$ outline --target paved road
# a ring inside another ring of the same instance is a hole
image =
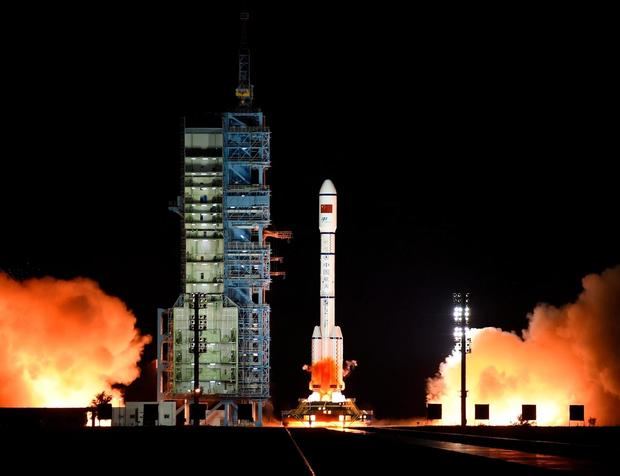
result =
[[[498,447],[506,444],[507,438],[485,441],[478,439],[475,444],[467,441],[444,441],[455,436],[428,435],[407,429],[392,429],[374,428],[363,431],[345,432],[319,428],[224,428],[210,427],[192,428],[152,427],[148,428],[83,428],[72,430],[39,429],[32,430],[0,428],[0,438],[3,442],[3,456],[8,468],[15,464],[28,474],[41,472],[83,475],[101,470],[107,473],[166,474],[229,474],[305,476],[342,476],[371,474],[381,476],[416,474],[435,476],[440,474],[507,475],[570,474],[617,474],[603,468],[596,458],[578,459],[536,450],[548,448],[539,441],[530,441],[528,449]]]
[[[463,471],[477,475],[486,474],[516,475],[521,474],[556,474],[560,472],[566,474],[616,474],[592,461],[539,453],[422,438],[412,432],[384,429],[371,431],[353,431],[345,432],[323,429],[291,429],[291,434],[298,447],[317,476],[352,474],[367,474],[371,468],[379,468],[384,475],[399,474],[413,474],[421,472],[423,467],[430,467],[433,473],[446,474],[442,471]]]

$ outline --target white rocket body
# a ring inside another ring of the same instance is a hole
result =
[[[320,326],[315,326],[312,338],[312,365],[324,359],[329,358],[333,359],[336,365],[337,373],[334,380],[329,384],[331,401],[338,401],[344,398],[340,392],[344,389],[343,372],[343,339],[340,327],[335,325],[335,236],[337,225],[337,193],[332,181],[328,179],[323,182],[319,194],[319,226],[321,243],[320,258]],[[311,381],[310,387],[313,392],[310,399],[317,399],[318,386]]]

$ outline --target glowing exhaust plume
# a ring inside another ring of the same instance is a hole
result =
[[[317,362],[311,366],[305,365],[304,369],[310,372],[312,376],[311,379],[312,385],[320,385],[320,389],[313,389],[319,392],[321,396],[333,393],[329,385],[337,380],[337,366],[335,360],[331,358],[326,358]]]
[[[490,404],[490,424],[509,424],[517,422],[523,404],[537,404],[537,425],[568,425],[568,406],[572,404],[585,404],[585,419],[596,418],[596,425],[619,425],[620,419],[620,266],[598,275],[588,275],[583,280],[583,290],[576,302],[559,308],[548,305],[539,305],[529,317],[529,325],[521,337],[495,328],[472,330],[472,353],[467,357],[468,423],[474,424],[474,403]],[[437,377],[427,380],[427,402],[432,403],[443,403],[443,424],[456,424],[460,422],[460,354],[454,353],[441,364]]]
[[[119,299],[104,294],[95,282],[82,278],[67,281],[47,278],[16,282],[0,272],[0,385],[0,406],[16,407],[41,406],[55,407],[64,406],[87,407],[95,395],[103,390],[120,396],[109,387],[114,383],[129,384],[139,376],[139,369],[136,365],[146,344],[150,342],[151,337],[141,335],[135,327],[136,319]]]
[[[337,379],[337,364],[335,360],[330,357],[321,360],[312,365],[305,364],[302,368],[311,374],[311,390],[319,395],[322,401],[333,401],[334,395],[338,399],[344,399],[338,390],[336,393],[331,386]],[[347,360],[343,365],[343,378],[346,378],[358,365],[357,360]],[[314,386],[319,384],[319,389]]]

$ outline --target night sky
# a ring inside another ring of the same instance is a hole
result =
[[[346,394],[381,417],[404,417],[424,414],[425,383],[452,348],[451,293],[465,289],[472,293],[473,324],[519,331],[527,326],[526,315],[539,301],[559,305],[576,299],[584,275],[620,264],[617,162],[617,77],[607,52],[606,30],[578,17],[567,21],[558,13],[496,12],[493,21],[474,12],[424,12],[380,11],[358,5],[353,10],[295,6],[253,9],[250,30],[256,103],[266,114],[272,131],[272,228],[294,231],[291,243],[272,241],[275,255],[285,256],[286,279],[274,279],[268,296],[272,306],[272,394],[276,410],[289,408],[308,393],[308,375],[300,368],[310,360],[310,336],[319,318],[319,270],[318,191],[324,178],[331,178],[339,193],[336,271],[336,320],[344,334],[345,359],[357,359],[359,366],[346,382]],[[39,41],[6,51],[5,66],[0,267],[16,278],[50,275],[60,278],[87,276],[127,303],[143,332],[155,334],[156,308],[171,306],[179,292],[178,219],[166,209],[179,193],[182,118],[219,125],[218,113],[235,106],[238,11],[232,9],[167,19],[134,23],[111,13],[109,21],[44,27]],[[127,390],[129,399],[153,399],[156,393],[145,378]],[[147,347],[145,362],[155,358],[155,345]]]

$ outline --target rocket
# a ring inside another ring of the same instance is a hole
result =
[[[312,336],[312,355],[311,359],[313,367],[317,362],[330,358],[335,362],[336,374],[329,377],[329,392],[332,396],[332,401],[340,397],[340,393],[345,387],[343,379],[343,337],[340,327],[335,325],[335,243],[337,223],[337,194],[334,184],[328,179],[322,183],[319,194],[319,227],[321,244],[320,253],[320,325],[315,327]],[[310,390],[317,392],[320,386],[315,382],[311,381]]]

